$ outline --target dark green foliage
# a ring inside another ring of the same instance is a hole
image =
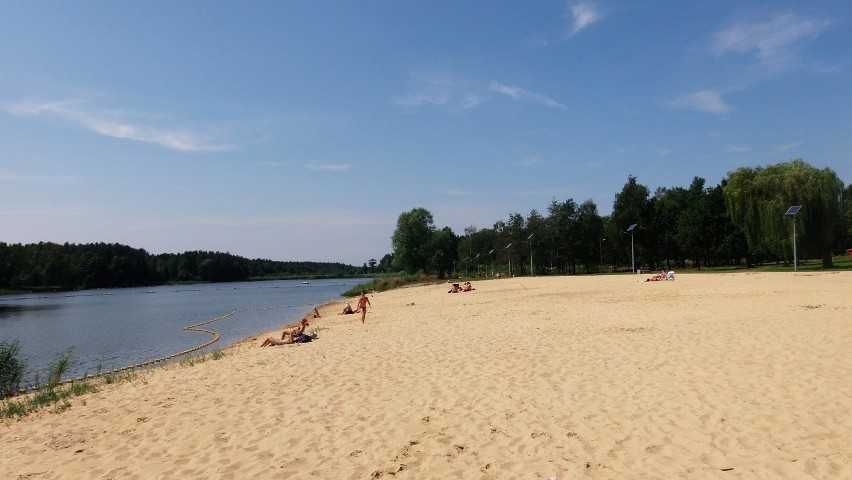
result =
[[[0,398],[12,396],[18,391],[26,366],[26,361],[21,357],[18,339],[10,343],[4,342],[0,343]]]
[[[340,277],[361,274],[360,268],[338,263],[300,262],[283,262],[259,259],[251,260],[227,253],[196,251],[173,254],[152,255],[141,249],[135,249],[124,245],[99,243],[82,245],[45,243],[23,245],[0,243],[0,290],[60,290],[131,287],[187,282],[223,282],[273,278]]]

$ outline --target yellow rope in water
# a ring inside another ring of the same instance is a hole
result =
[[[234,310],[222,316],[200,323],[184,327],[183,330],[188,331],[195,331],[210,334],[213,338],[207,342],[187,350],[151,360],[120,368],[104,372],[100,372],[95,375],[88,375],[74,379],[68,379],[63,382],[59,382],[59,385],[66,384],[70,384],[76,381],[82,381],[86,379],[92,379],[104,376],[128,372],[138,368],[142,368],[154,365],[171,360],[177,357],[190,354],[207,347],[215,343],[220,340],[221,336],[218,332],[212,330],[197,328],[202,326],[223,320],[234,315],[239,312],[244,312],[270,310],[297,307],[316,305],[316,303],[299,304],[238,310]],[[29,386],[30,391],[37,391],[42,387],[38,386]],[[28,389],[20,389],[19,394],[25,394]],[[320,303],[326,303],[334,301],[330,299]]]

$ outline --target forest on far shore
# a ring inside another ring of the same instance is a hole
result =
[[[36,244],[7,244],[0,241],[0,291],[37,291],[132,287],[195,282],[221,282],[289,278],[332,278],[347,277],[370,273],[368,266],[358,267],[344,264],[304,261],[275,261],[263,259],[248,259],[227,253],[199,251],[153,255],[141,249],[119,244],[96,243],[92,244],[62,244],[43,242]]]

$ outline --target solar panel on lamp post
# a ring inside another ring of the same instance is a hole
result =
[[[791,206],[784,215],[792,217],[793,227],[793,240],[794,268],[794,272],[798,271],[797,270],[797,260],[796,237],[796,214],[801,210],[802,205],[796,206]]]

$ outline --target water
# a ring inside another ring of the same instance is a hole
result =
[[[65,378],[73,378],[132,365],[190,350],[213,339],[208,333],[182,330],[187,326],[209,321],[236,311],[234,315],[201,327],[221,334],[219,341],[198,352],[221,348],[262,332],[278,329],[299,319],[315,307],[329,300],[337,300],[343,292],[366,280],[332,280],[314,280],[307,284],[294,280],[210,284],[178,287],[168,286],[55,293],[0,295],[0,341],[19,341],[21,355],[27,359],[28,370],[23,383],[27,385],[34,383],[35,375],[44,383],[49,366],[60,355],[72,350],[74,362]]]

